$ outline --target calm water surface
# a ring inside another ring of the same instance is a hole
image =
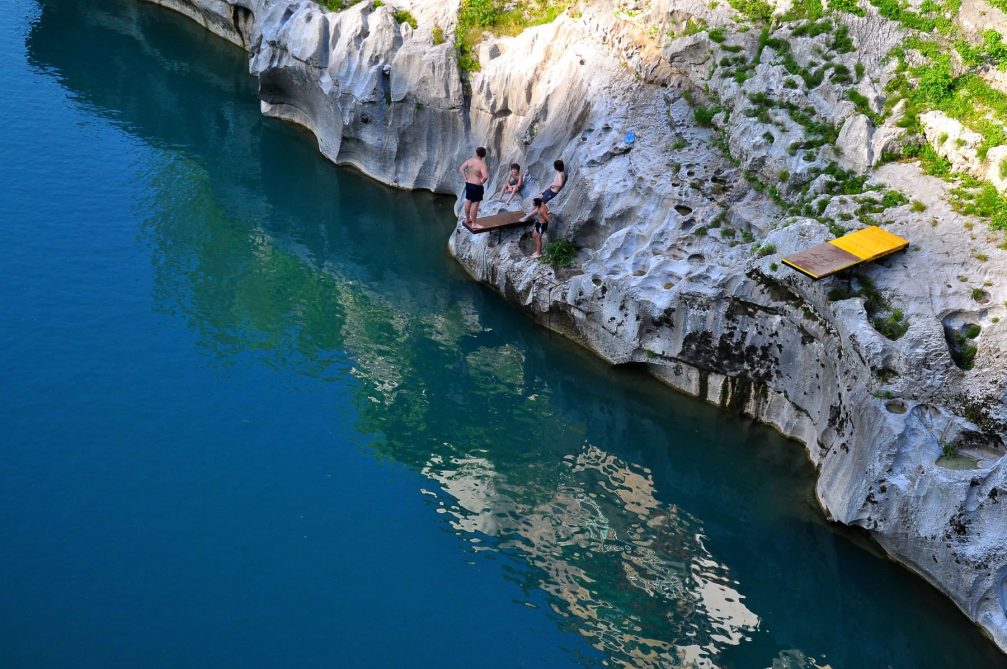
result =
[[[392,191],[321,160],[309,135],[260,115],[243,53],[165,10],[120,0],[11,0],[0,15],[2,114],[0,294],[0,667],[671,667],[997,667],[1003,658],[951,605],[916,579],[826,526],[812,504],[810,469],[796,444],[671,392],[633,371],[609,369],[587,354],[533,326],[492,293],[468,281],[444,250],[453,221],[450,200]]]

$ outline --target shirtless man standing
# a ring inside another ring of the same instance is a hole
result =
[[[465,161],[460,167],[460,171],[465,181],[465,200],[464,210],[467,224],[473,224],[477,218],[479,207],[484,195],[484,185],[488,178],[488,169],[484,160],[487,150],[483,147],[477,147],[474,156]]]

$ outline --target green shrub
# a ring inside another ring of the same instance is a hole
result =
[[[668,34],[672,38],[689,36],[707,30],[707,23],[705,19],[701,18],[697,20],[690,17],[687,21],[681,32],[677,33],[673,31]]]
[[[952,203],[955,209],[961,213],[980,216],[988,219],[992,228],[996,230],[1007,230],[1007,196],[1002,195],[990,182],[970,182],[966,181],[964,185],[952,191]]]
[[[722,111],[720,107],[713,105],[715,106],[705,107],[699,106],[694,108],[693,112],[696,122],[703,127],[713,127],[713,118]]]
[[[540,259],[541,262],[546,263],[558,268],[567,267],[571,267],[576,256],[577,250],[576,246],[572,242],[563,239],[559,239],[545,244],[544,252]]]
[[[940,60],[914,69],[914,73],[918,81],[915,89],[911,94],[914,100],[923,103],[936,106],[948,99],[955,92],[955,81],[949,59],[945,57]]]
[[[331,11],[342,11],[360,2],[362,0],[320,0],[319,4]]]
[[[401,24],[405,23],[409,25],[414,29],[418,28],[418,23],[414,16],[407,10],[399,9],[394,12],[394,17],[397,23]]]
[[[833,71],[830,81],[833,83],[850,83],[853,79],[851,74],[849,68],[842,64],[835,64],[832,69]]]
[[[828,0],[829,8],[833,10],[851,13],[860,16],[864,16],[866,13],[856,0]]]
[[[964,332],[960,331],[956,331],[951,333],[948,339],[949,347],[949,352],[953,360],[958,367],[964,370],[971,370],[974,366],[974,360],[978,350],[977,344],[973,341],[978,334],[978,331],[974,336],[970,337]]]
[[[891,340],[896,340],[903,336],[908,329],[909,325],[902,311],[896,308],[885,316],[876,317],[872,320],[872,324],[879,333]]]
[[[947,177],[951,172],[951,165],[950,161],[936,153],[931,145],[927,144],[922,147],[921,156],[921,166],[924,172],[929,175]]]
[[[474,47],[481,39],[483,33],[487,31],[502,35],[515,35],[530,27],[551,22],[570,5],[570,0],[533,0],[515,5],[507,3],[503,0],[461,0],[456,31],[456,47],[460,69],[466,72],[479,69],[479,64],[474,54]]]
[[[443,30],[439,25],[435,25],[432,30],[432,37],[434,45],[439,45],[445,43],[445,38]]]
[[[815,20],[824,16],[824,9],[821,0],[795,0],[787,13],[781,17],[781,21]]]
[[[833,38],[832,47],[837,53],[849,53],[854,51],[855,49],[852,39],[849,35],[848,28],[844,25],[840,25]]]
[[[1007,179],[1007,158],[1000,160],[999,167],[999,175],[1001,179]]]
[[[854,103],[858,112],[870,118],[875,125],[879,125],[882,121],[881,117],[871,109],[868,98],[854,89],[847,89],[847,98]]]
[[[807,37],[811,38],[829,32],[833,27],[831,20],[825,19],[820,21],[813,21],[796,26],[791,32],[792,36],[797,37]]]
[[[907,198],[899,191],[889,190],[885,192],[882,198],[881,203],[882,208],[885,209],[904,205],[908,202]]]
[[[973,45],[963,40],[958,40],[955,46],[963,61],[968,67],[977,68],[989,63],[995,67],[1001,67],[1007,64],[1007,45],[1003,41],[1003,36],[995,30],[989,29],[982,32],[982,42],[978,45]]]
[[[911,204],[911,211],[915,213],[920,213],[925,212],[927,208],[926,204],[918,200],[913,200]]]
[[[775,245],[770,243],[762,245],[757,251],[758,257],[763,257],[774,254],[778,251]]]
[[[764,0],[729,0],[729,4],[733,8],[740,14],[753,22],[768,23],[772,17],[774,7]]]

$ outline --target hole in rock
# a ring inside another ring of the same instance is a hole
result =
[[[964,370],[973,369],[975,357],[978,351],[976,340],[979,336],[982,329],[978,322],[975,314],[968,312],[953,312],[942,318],[942,323],[946,341],[950,355],[955,365]]]
[[[974,288],[971,293],[972,299],[980,304],[984,305],[989,303],[991,299],[990,293],[985,290],[978,288]]]
[[[698,253],[694,254],[688,255],[687,262],[694,264],[699,264],[705,262],[705,255]]]
[[[941,443],[942,455],[937,459],[936,464],[949,469],[972,469],[993,467],[1005,454],[1005,448],[1003,442],[997,435],[971,430],[964,430],[955,438],[945,443]]]
[[[687,216],[694,212],[692,208],[685,205],[679,204],[674,207],[677,213],[683,216]]]
[[[909,410],[905,402],[901,400],[890,400],[885,403],[885,407],[888,412],[895,414],[904,414]]]
[[[899,378],[900,374],[896,371],[888,367],[883,367],[875,372],[878,379],[882,384],[888,384]]]

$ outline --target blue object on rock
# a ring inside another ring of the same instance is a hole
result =
[[[623,139],[626,144],[632,144],[635,142],[636,136],[633,131],[628,131]]]

